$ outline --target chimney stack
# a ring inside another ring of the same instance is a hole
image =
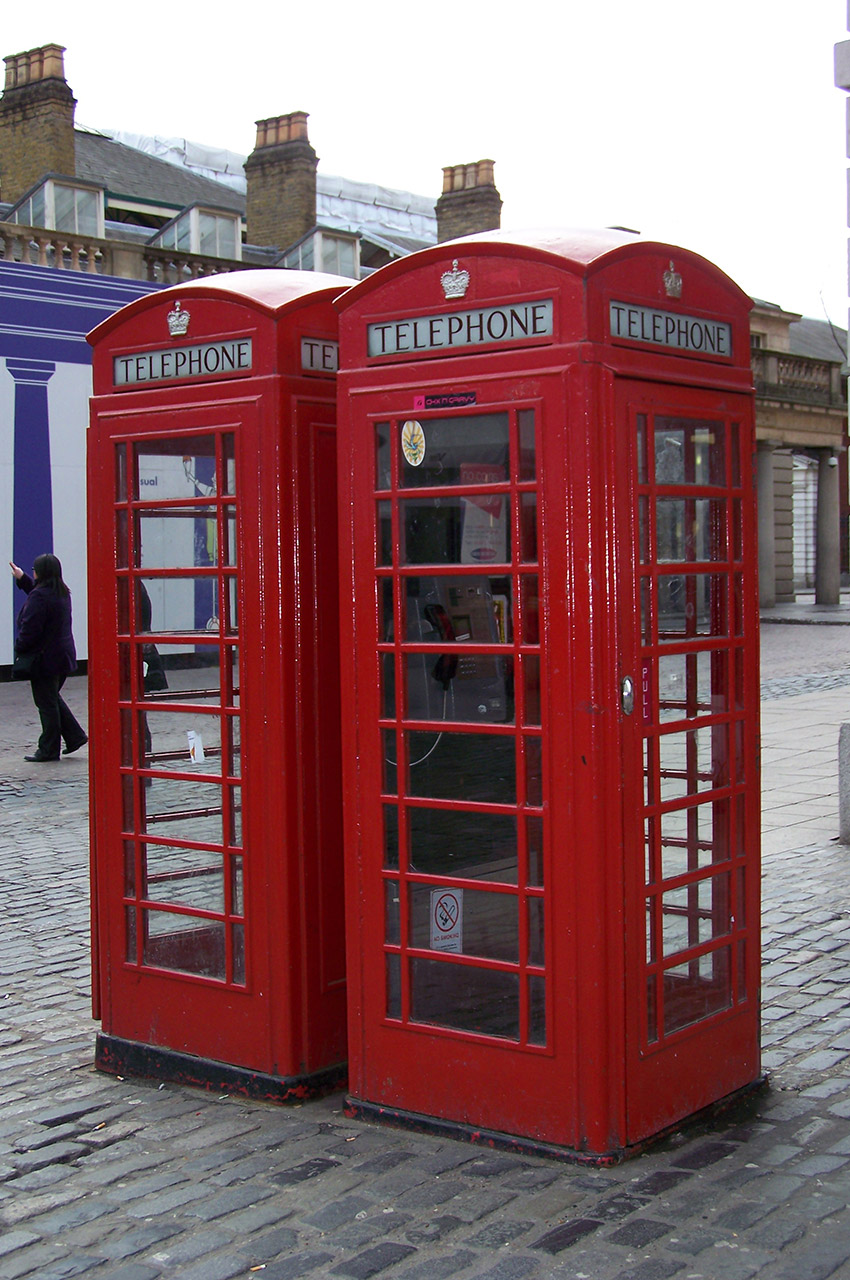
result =
[[[485,159],[474,163],[445,167],[443,171],[443,191],[436,205],[438,242],[499,228],[502,203],[494,179],[494,161]]]
[[[307,126],[308,112],[295,113],[258,121],[255,148],[245,163],[247,183],[247,237],[250,244],[287,248],[316,225],[316,194],[318,158],[308,138]]]
[[[73,176],[75,172],[74,115],[76,101],[65,79],[62,46],[52,44],[5,58],[5,87],[0,102],[0,198],[13,203],[46,174],[50,172]]]

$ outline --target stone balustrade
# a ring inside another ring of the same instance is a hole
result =
[[[250,264],[197,254],[188,253],[120,240],[103,239],[0,221],[0,260],[50,268],[139,280],[165,285],[179,284],[192,279],[245,268]]]
[[[799,355],[755,349],[751,353],[756,392],[759,397],[839,408],[847,404],[846,385],[839,364]]]

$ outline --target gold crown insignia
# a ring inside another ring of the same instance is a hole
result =
[[[440,278],[446,299],[459,298],[464,297],[470,281],[469,271],[458,269],[458,260],[454,259],[452,270],[445,271]]]
[[[665,290],[668,297],[680,298],[682,294],[682,287],[683,283],[681,274],[676,271],[673,261],[671,259],[668,270],[663,273]]]
[[[190,312],[181,309],[181,303],[177,301],[173,310],[168,313],[167,318],[169,333],[172,336],[181,336],[185,335],[188,329],[190,321]]]

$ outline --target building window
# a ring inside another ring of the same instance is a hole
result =
[[[310,271],[320,271],[356,280],[360,278],[359,245],[357,238],[344,236],[317,229],[304,238],[284,255],[283,264],[286,269]]]
[[[12,210],[8,216],[7,221],[19,224],[65,232],[73,234],[104,238],[104,189],[97,187],[80,187],[52,179],[47,179],[23,198]]]
[[[149,242],[152,246],[170,249],[183,253],[194,253],[231,260],[241,260],[241,229],[239,215],[192,206],[170,221]]]
[[[751,349],[762,349],[765,345],[765,335],[758,333],[751,333],[750,340]]]

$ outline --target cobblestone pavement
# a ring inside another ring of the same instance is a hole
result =
[[[52,1280],[80,1275],[118,1280],[332,1277],[438,1280],[442,1277],[549,1280],[817,1280],[850,1275],[850,851],[837,844],[836,758],[839,724],[850,717],[850,680],[839,683],[847,629],[833,626],[834,643],[808,647],[801,627],[765,626],[763,632],[763,751],[765,795],[764,944],[764,1049],[772,1085],[712,1127],[677,1135],[663,1146],[615,1168],[596,1170],[483,1149],[345,1119],[338,1095],[288,1110],[187,1088],[99,1075],[91,1066],[96,1025],[89,1017],[86,752],[38,770],[21,759],[34,742],[35,718],[26,686],[0,685],[0,901],[0,1277]],[[85,680],[75,679],[66,687],[68,702],[85,717]]]

